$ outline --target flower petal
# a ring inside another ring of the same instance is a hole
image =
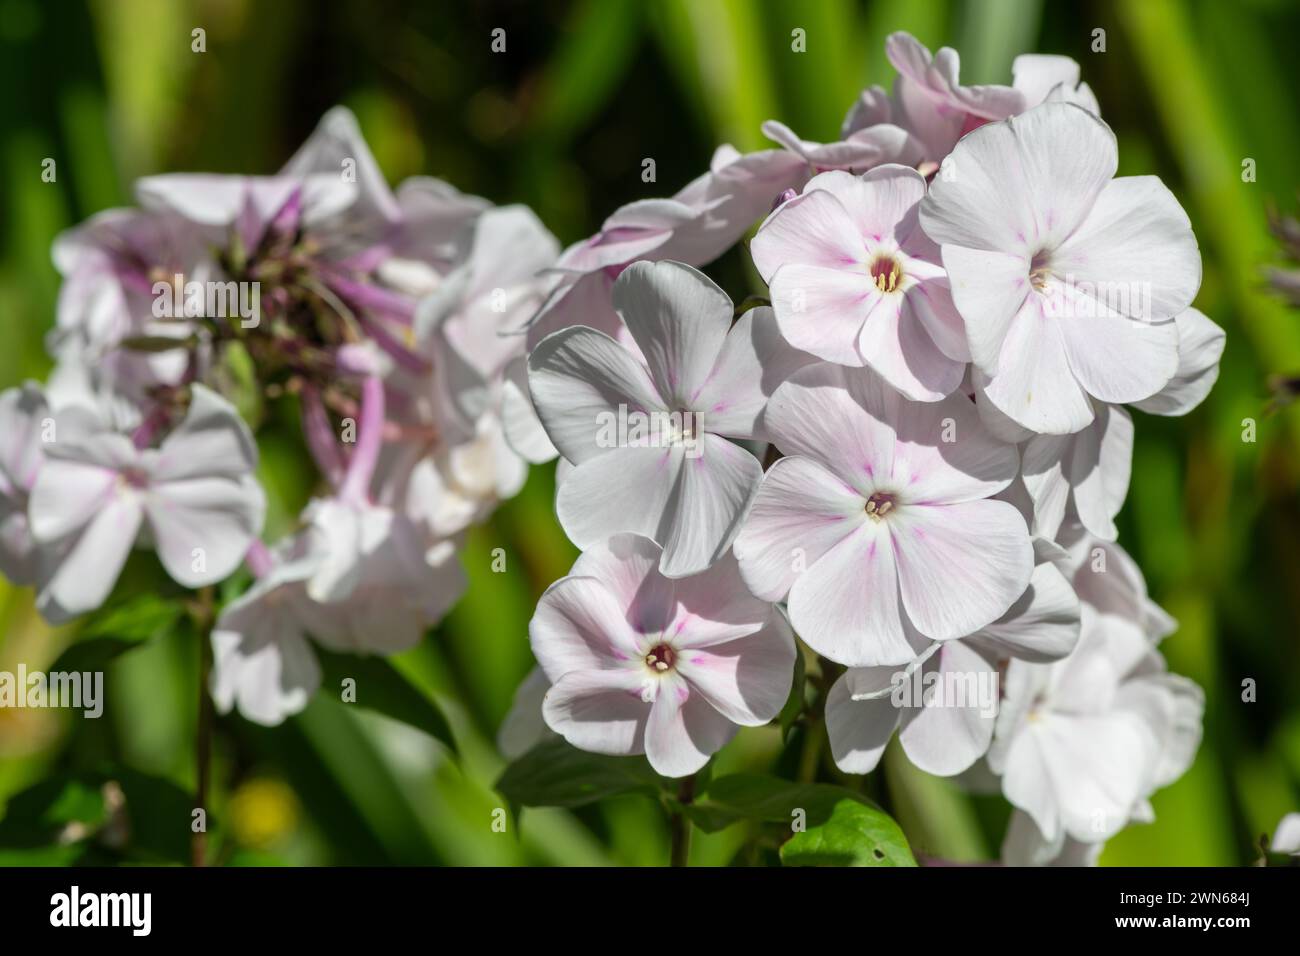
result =
[[[1035,435],[1025,443],[1022,455],[1022,476],[1024,487],[1032,502],[1032,533],[1051,539],[1055,538],[1063,522],[1070,499],[1071,489],[1067,475],[1067,461],[1073,449],[1076,435]]]
[[[674,777],[687,776],[701,769],[712,755],[722,748],[735,734],[738,727],[719,713],[699,694],[693,694],[684,680],[662,680],[651,710],[645,734],[646,754],[652,767],[663,776]]]
[[[1150,323],[1171,319],[1189,307],[1200,285],[1202,266],[1198,246],[1186,213],[1168,188],[1155,175],[1116,178],[1101,191],[1083,223],[1049,257],[1053,273],[1070,278],[1076,287],[1081,283],[1094,283],[1098,294],[1129,317]]]
[[[780,267],[770,282],[770,295],[782,335],[795,347],[831,362],[860,367],[864,362],[857,350],[857,339],[864,322],[881,297],[865,265],[860,264],[850,268],[828,268],[823,266],[794,263]]]
[[[1188,308],[1175,318],[1178,341],[1178,368],[1171,380],[1155,395],[1133,403],[1135,407],[1151,414],[1166,415],[1181,415],[1189,412],[1203,401],[1218,378],[1219,362],[1225,346],[1226,336],[1223,329],[1195,308]]]
[[[804,641],[817,652],[846,666],[857,667],[907,663],[916,654],[905,635],[898,589],[898,571],[885,522],[863,521],[854,531],[830,549],[796,580],[791,588],[788,604],[792,626]]]
[[[917,226],[917,205],[926,193],[925,178],[913,168],[896,164],[884,164],[857,176],[838,170],[821,173],[809,181],[804,190],[805,194],[818,190],[829,192],[838,200],[858,234],[877,243],[887,238],[902,244]]]
[[[970,356],[979,368],[989,374],[996,373],[1004,342],[1031,289],[1029,278],[1029,261],[1021,255],[967,248],[954,245],[943,245],[942,260],[949,277],[952,300],[964,323]]]
[[[536,413],[528,388],[527,359],[520,355],[506,367],[502,383],[501,409],[502,427],[507,441],[514,452],[530,464],[542,464],[553,460],[560,454],[549,438]]]
[[[849,212],[834,192],[812,185],[820,180],[823,187],[837,184],[838,180],[828,173],[813,179],[801,195],[785,203],[763,223],[750,244],[750,253],[761,276],[770,284],[780,268],[794,264],[837,270],[864,266],[866,253],[861,235]],[[833,175],[853,179],[849,174],[838,171]]]
[[[744,726],[760,726],[775,718],[789,696],[795,658],[797,651],[789,627],[780,613],[773,610],[766,626],[758,632],[733,641],[688,650],[682,653],[677,669],[694,691],[703,696],[713,708],[732,722]]]
[[[1058,318],[1046,316],[1035,297],[1029,297],[1012,323],[1000,353],[997,372],[988,382],[984,394],[1001,412],[1020,425],[1037,433],[1068,434],[1086,427],[1093,419],[1092,407],[1075,376]]]
[[[623,606],[604,583],[594,578],[567,576],[551,585],[539,601],[529,627],[529,637],[535,656],[553,683],[568,673],[615,669],[640,671],[640,650],[636,636],[627,622]]]
[[[716,435],[704,434],[698,458],[687,454],[681,462],[675,487],[667,508],[671,515],[671,523],[664,541],[661,569],[666,576],[679,577],[703,571],[728,551],[763,476],[761,464],[750,452]]]
[[[732,321],[732,302],[720,288],[696,269],[678,262],[636,262],[626,268],[612,287],[613,305],[642,351],[660,395],[677,409],[691,408],[691,401],[712,370]]]
[[[814,564],[834,545],[853,532],[863,520],[864,499],[861,494],[832,475],[820,464],[804,457],[789,457],[778,460],[765,475],[747,519],[736,538],[734,548],[745,583],[759,597],[772,602],[783,600],[799,575]]]
[[[939,349],[908,303],[908,298],[920,295],[918,287],[905,296],[884,296],[865,321],[857,339],[858,351],[865,363],[877,372],[892,386],[914,401],[931,402],[940,400],[955,390],[961,383],[965,370],[965,364],[950,358]]]
[[[936,176],[919,212],[926,234],[939,244],[1010,253],[1029,259],[1042,249],[1055,249],[1083,223],[1116,171],[1118,156],[1114,133],[1099,118],[1070,103],[1049,102],[1007,120],[978,127],[958,142],[945,163],[951,174]]]
[[[53,560],[57,562],[42,585],[38,603],[44,616],[53,623],[61,623],[69,618],[98,608],[110,596],[138,534],[142,520],[142,511],[138,494],[120,493],[101,498],[95,513],[83,530],[60,549]]]
[[[1074,315],[1060,320],[1062,336],[1071,371],[1078,382],[1087,392],[1103,402],[1122,403],[1148,398],[1160,392],[1176,372],[1178,364],[1177,333],[1172,321],[1153,325],[1122,317]]]
[[[196,385],[191,388],[192,400],[185,417],[177,428],[163,441],[150,474],[154,482],[218,477],[239,480],[251,473],[256,466],[257,452],[251,433],[231,404],[204,386]]]
[[[646,726],[651,713],[651,705],[641,697],[641,677],[631,670],[591,670],[566,673],[546,692],[543,702],[543,715],[546,725],[576,747],[589,752],[616,755],[643,754],[646,746]]]
[[[970,634],[1002,616],[1026,590],[1034,564],[1032,543],[1021,515],[1012,505],[1000,501],[986,500],[939,506],[903,505],[881,523],[888,526],[896,558],[902,599],[909,618],[920,633],[935,640],[949,640]]]
[[[251,620],[239,624],[239,630],[231,630],[232,616],[240,610],[236,602],[229,606],[212,634],[213,660],[210,688],[218,713],[229,713],[235,706],[246,719],[264,726],[277,726],[288,716],[303,710],[321,684],[321,670],[315,655],[300,630],[283,614],[263,606],[256,610],[266,618],[259,622]]]
[[[1124,409],[1116,406],[1101,406],[1097,412],[1097,418],[1091,426],[1075,436],[1069,462],[1068,480],[1072,490],[1075,508],[1083,525],[1099,537],[1112,540],[1119,536],[1114,520],[1124,502],[1128,491],[1133,452],[1134,428],[1132,419]]]
[[[556,495],[556,515],[569,538],[584,550],[620,532],[637,533],[660,543],[665,542],[672,532],[679,495],[679,473],[683,468],[700,460],[687,461],[682,446],[666,447],[625,447],[587,459],[567,474]]]
[[[498,728],[496,741],[498,749],[507,760],[514,760],[526,753],[546,737],[548,730],[542,715],[543,701],[551,685],[540,666],[535,666],[528,674],[516,690],[510,710]]]
[[[1043,561],[1036,565],[1025,593],[996,621],[984,627],[966,640],[975,646],[1028,661],[1045,662],[1064,658],[1077,645],[1080,632],[1080,607],[1078,598],[1062,571],[1049,561]]]
[[[199,587],[222,580],[238,567],[254,538],[261,532],[266,508],[265,494],[255,479],[249,476],[239,481],[222,478],[190,478],[151,483],[143,501],[160,560],[172,578],[185,587]]]
[[[758,307],[745,312],[733,325],[724,342],[716,363],[707,380],[690,402],[709,432],[739,439],[764,437],[763,419],[768,400],[778,386],[801,368],[816,361],[815,357],[790,345],[781,334],[771,307]]]
[[[1020,462],[1015,448],[997,440],[985,428],[972,401],[960,392],[934,403],[898,402],[892,412],[883,407],[876,415],[895,424],[896,438],[889,470],[877,476],[885,489],[899,491],[905,501],[921,503],[952,503],[986,498],[1006,488],[1015,477]]]
[[[995,666],[975,649],[961,641],[945,642],[923,667],[922,683],[938,682],[924,688],[924,705],[908,707],[903,713],[899,736],[900,742],[910,761],[923,771],[940,776],[953,776],[966,770],[987,751],[993,734],[998,704],[998,678]]]
[[[551,440],[564,457],[577,465],[606,452],[599,442],[602,418],[608,414],[618,415],[622,405],[626,412],[646,413],[667,409],[645,367],[615,340],[594,329],[578,326],[560,330],[548,336],[533,349],[528,360],[528,378],[529,388],[538,416]]]
[[[825,720],[833,757],[838,767],[846,773],[865,774],[875,769],[899,722],[900,713],[888,696],[858,701],[853,700],[849,691],[850,670],[840,677],[832,687],[825,704]]]
[[[808,457],[822,464],[832,475],[856,489],[866,498],[874,488],[874,474],[889,474],[895,435],[889,421],[902,398],[871,371],[850,375],[848,370],[824,362],[802,368],[774,392],[765,414],[767,430],[778,447],[787,455]]]

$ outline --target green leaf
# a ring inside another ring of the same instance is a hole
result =
[[[654,772],[644,757],[623,757],[594,754],[579,750],[558,737],[542,742],[508,766],[496,784],[496,789],[515,805],[526,806],[580,807],[606,797],[630,793],[659,794],[669,782]]]
[[[0,867],[62,867],[75,865],[79,863],[85,851],[83,846],[76,844],[66,844],[17,849],[7,849],[0,846]]]
[[[188,863],[191,853],[194,795],[171,781],[125,768],[115,768],[102,774],[103,778],[116,780],[123,792],[128,823],[126,838],[133,855],[144,859]],[[207,830],[210,835],[216,828],[215,816],[209,808],[206,820]]]
[[[174,624],[184,613],[185,609],[179,601],[151,594],[144,594],[108,605],[88,618],[78,634],[80,640],[104,637],[113,637],[136,641],[148,640]]]
[[[790,866],[916,866],[906,839],[896,822],[881,810],[855,799],[845,798],[837,802],[827,820],[802,832],[797,832],[780,848],[782,864]]]
[[[112,660],[178,626],[184,618],[185,610],[179,600],[161,597],[155,594],[144,594],[122,601],[114,602],[88,617],[78,633],[76,641],[67,648],[50,667],[51,672],[100,671]]]
[[[717,778],[684,810],[695,824],[706,832],[715,832],[742,821],[779,824],[788,829],[798,821],[810,829],[829,821],[838,804],[845,800],[861,804],[893,826],[905,850],[907,845],[894,822],[864,796],[841,786],[816,783],[795,783],[769,776],[753,774],[735,774]]]
[[[11,798],[0,821],[0,847],[28,849],[54,842],[69,824],[80,823],[89,828],[96,828],[104,821],[105,807],[99,784],[93,780],[62,775],[37,783]]]
[[[442,711],[434,701],[411,683],[387,661],[380,657],[339,654],[316,648],[321,661],[323,676],[321,692],[332,695],[338,694],[345,680],[355,680],[356,704],[417,728],[438,740],[455,754],[457,749],[450,725]]]
[[[67,855],[77,857],[98,847],[105,852],[134,861],[157,862],[184,862],[189,858],[193,796],[171,781],[120,767],[112,767],[97,771],[61,774],[40,782],[12,797],[0,822],[0,851],[33,851],[45,847],[49,852],[49,862],[57,862],[64,856],[53,847],[73,847]],[[119,815],[110,813],[105,796],[109,782],[121,789],[122,801]],[[208,826],[211,832],[214,821],[209,813]]]

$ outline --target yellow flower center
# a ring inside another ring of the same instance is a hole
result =
[[[900,263],[890,255],[883,255],[876,258],[870,265],[870,273],[877,289],[883,293],[893,293],[900,290],[903,274]]]

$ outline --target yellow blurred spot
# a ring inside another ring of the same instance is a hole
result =
[[[258,848],[269,846],[296,827],[299,815],[299,804],[292,790],[281,781],[270,779],[255,779],[244,784],[232,796],[229,807],[229,818],[234,838],[242,845]]]

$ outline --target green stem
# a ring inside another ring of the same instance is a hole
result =
[[[684,867],[688,865],[691,831],[691,824],[683,810],[679,808],[670,814],[671,840],[670,860],[673,867]],[[678,792],[678,801],[682,808],[693,801],[696,780],[694,774],[683,779]]]
[[[818,691],[806,716],[806,731],[796,778],[799,783],[811,783],[815,781],[825,745],[827,741],[824,716],[825,705],[830,689],[842,668],[819,655],[819,673],[806,676]]]
[[[796,778],[799,783],[811,783],[815,781],[825,739],[824,726],[824,718],[818,705],[818,711],[810,715],[806,728],[806,735],[801,753]]]

